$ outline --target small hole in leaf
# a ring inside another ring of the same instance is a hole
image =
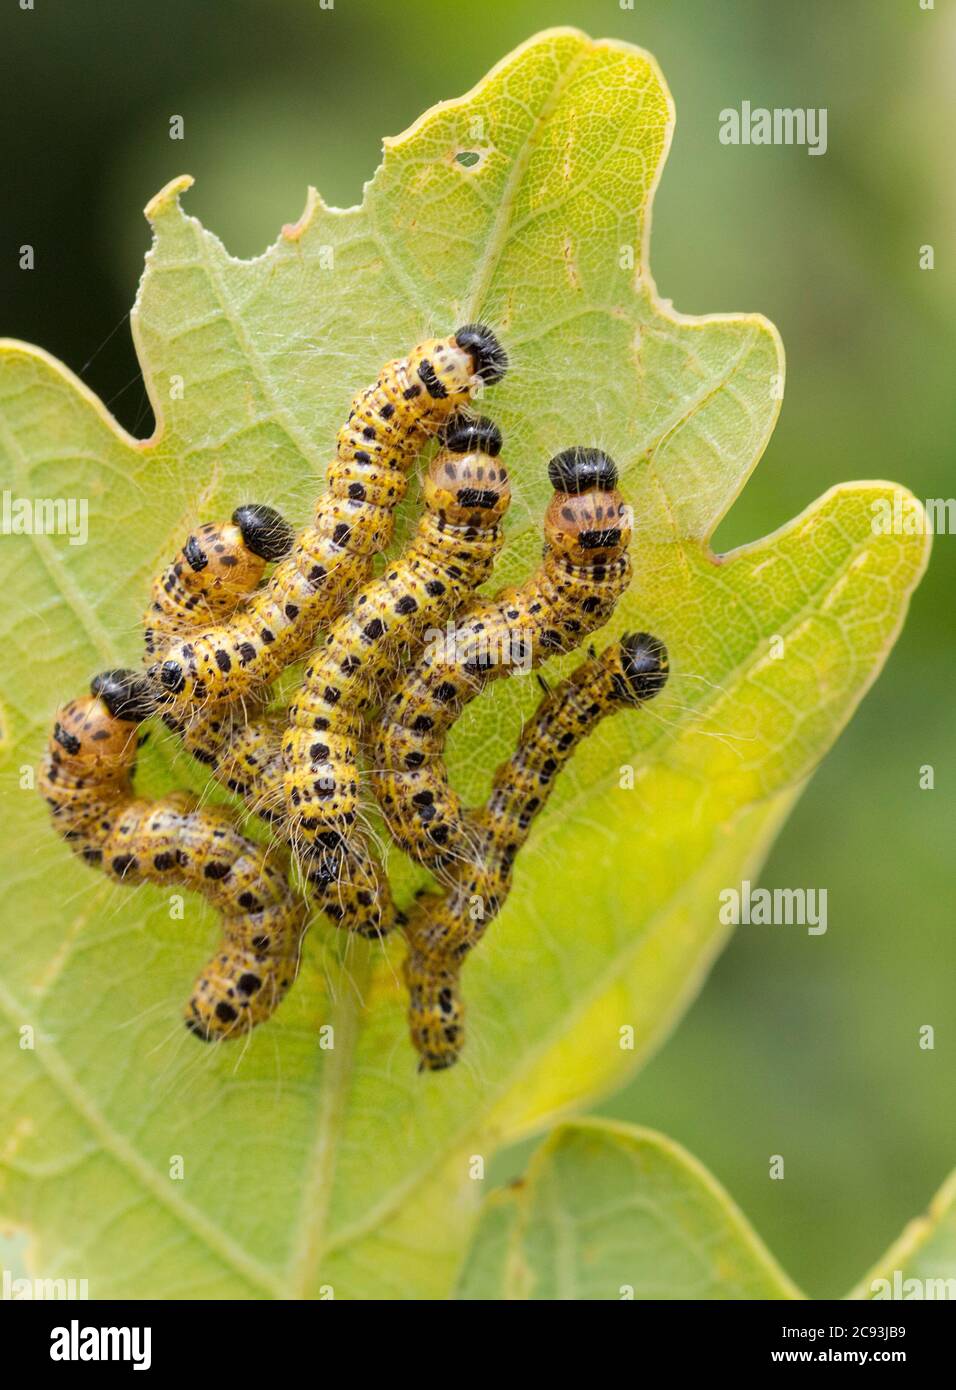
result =
[[[481,154],[476,151],[461,151],[455,155],[455,160],[461,165],[467,168],[471,168],[477,165],[481,159]]]

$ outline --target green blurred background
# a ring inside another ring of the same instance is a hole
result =
[[[379,160],[381,136],[400,132],[434,101],[462,93],[513,46],[541,28],[564,23],[634,41],[658,57],[679,109],[676,136],[655,208],[651,263],[661,293],[686,313],[759,309],[779,326],[788,354],[788,382],[781,420],[762,465],[716,538],[722,550],[775,529],[836,481],[871,476],[903,480],[922,498],[954,495],[954,185],[949,144],[955,124],[956,15],[949,0],[926,12],[911,0],[657,0],[513,0],[454,7],[445,0],[336,0],[330,11],[317,0],[102,0],[86,7],[48,0],[25,12],[10,2],[1,21],[4,58],[0,333],[36,341],[77,371],[132,431],[152,429],[126,321],[149,236],[140,209],[175,174],[197,177],[187,205],[241,257],[261,252],[301,212],[310,182],[333,204],[355,204]],[[765,885],[827,887],[830,931],[815,939],[794,928],[741,928],[684,1023],[645,1072],[599,1111],[663,1130],[690,1148],[725,1184],[794,1278],[813,1296],[840,1295],[927,1202],[956,1159],[953,1046],[956,963],[951,839],[956,820],[954,537],[941,536],[906,630],[882,678],[798,805],[763,874]],[[748,99],[755,105],[829,108],[829,152],[814,159],[800,148],[724,147],[717,139],[719,110]],[[499,1179],[518,1172],[524,1157],[515,1151],[495,1161]],[[18,271],[19,246],[35,246],[37,271]],[[918,1028],[936,1026],[936,1050],[919,1050]],[[768,1179],[770,1155],[785,1156],[785,1180]],[[919,270],[921,245],[935,246],[936,269]],[[935,790],[918,789],[922,764],[934,765]],[[185,118],[185,140],[169,140],[170,116]]]

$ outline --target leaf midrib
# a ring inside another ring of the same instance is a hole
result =
[[[507,241],[516,190],[523,181],[540,129],[568,87],[575,73],[592,55],[594,50],[590,47],[582,49],[555,79],[549,98],[540,107],[519,150],[513,159],[509,173],[504,184],[495,219],[487,239],[484,252],[478,260],[462,305],[462,312],[467,319],[472,320],[480,311],[504,247]]]
[[[327,1248],[324,1241],[336,1171],[339,1135],[346,1115],[365,994],[371,979],[371,948],[368,942],[356,938],[348,978],[342,973],[339,982],[339,997],[332,1011],[333,1042],[328,1065],[322,1069],[320,1096],[313,1139],[303,1181],[300,1208],[300,1238],[293,1250],[285,1275],[285,1297],[304,1298],[310,1285],[319,1274],[319,1265]]]

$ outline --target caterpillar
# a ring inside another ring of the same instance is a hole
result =
[[[476,834],[467,862],[456,864],[454,883],[442,893],[422,895],[414,905],[405,931],[409,950],[402,968],[409,992],[409,1019],[412,1042],[420,1056],[420,1070],[442,1070],[456,1063],[464,1042],[464,1011],[458,979],[463,961],[501,910],[510,890],[515,859],[549,797],[557,777],[578,746],[603,719],[621,710],[638,707],[658,694],[668,681],[669,659],[664,643],[647,633],[624,634],[599,656],[592,656],[543,699],[524,728],[512,757],[497,769],[488,801],[475,818]]]
[[[153,581],[151,601],[144,618],[146,656],[162,656],[172,641],[208,624],[211,618],[227,620],[261,581],[267,563],[285,558],[294,543],[294,531],[276,510],[263,504],[245,504],[235,510],[229,523],[209,523],[190,535],[174,562]],[[178,734],[191,757],[211,770],[218,781],[246,800],[252,810],[267,820],[280,819],[283,804],[281,734],[285,724],[284,716],[246,708],[246,702],[224,700],[207,703],[201,710],[163,710],[164,723]]]
[[[68,703],[57,715],[37,783],[51,810],[55,828],[86,863],[100,866],[114,880],[126,883],[182,884],[199,892],[221,913],[222,940],[195,982],[184,1016],[188,1028],[204,1041],[241,1035],[270,1017],[296,977],[300,938],[305,926],[303,906],[292,893],[285,872],[275,864],[266,850],[237,832],[232,815],[222,807],[203,806],[181,791],[153,800],[136,797],[132,787],[140,723],[155,711],[155,694],[148,681],[130,670],[104,671],[91,682],[90,695]]]
[[[354,839],[358,803],[357,758],[366,715],[379,697],[382,687],[395,681],[401,652],[454,614],[489,576],[504,539],[500,524],[511,500],[508,474],[500,460],[501,434],[491,420],[455,418],[443,433],[442,447],[431,462],[423,487],[425,509],[413,540],[385,574],[362,588],[352,607],[333,624],[322,652],[306,669],[303,685],[292,699],[283,747],[287,809],[300,853]]]
[[[281,559],[292,549],[294,531],[275,509],[261,504],[247,504],[236,508],[229,523],[208,523],[189,536],[177,558],[154,580],[149,608],[144,616],[145,648],[148,657],[164,651],[172,639],[206,623],[230,619],[239,604],[259,585],[268,562]]]
[[[547,467],[554,494],[544,519],[545,550],[541,566],[519,587],[505,589],[490,600],[478,600],[466,609],[449,641],[426,651],[398,683],[386,705],[375,737],[373,785],[384,817],[394,841],[428,868],[439,869],[462,852],[471,834],[468,818],[449,783],[443,757],[446,737],[453,722],[489,681],[504,675],[510,664],[536,667],[554,653],[571,650],[607,621],[630,579],[630,518],[617,487],[617,465],[600,450],[578,446],[554,456]]]
[[[470,400],[481,384],[498,382],[507,370],[507,357],[491,330],[481,324],[467,324],[449,338],[428,340],[384,367],[376,383],[356,396],[327,472],[328,489],[316,502],[312,525],[298,534],[290,554],[277,565],[270,579],[231,618],[171,644],[162,661],[149,668],[168,706],[179,709],[238,696],[270,683],[282,669],[307,651],[318,628],[342,610],[349,595],[370,577],[372,558],[391,541],[395,508],[405,495],[410,467],[426,438]]]

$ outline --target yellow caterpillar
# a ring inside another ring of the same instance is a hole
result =
[[[463,1010],[458,977],[463,962],[502,907],[510,890],[514,862],[564,765],[600,721],[618,711],[639,706],[659,693],[668,679],[668,652],[658,639],[644,632],[624,636],[597,657],[592,656],[544,698],[523,731],[513,756],[497,770],[488,802],[474,819],[475,832],[466,861],[455,864],[453,884],[442,893],[421,896],[412,909],[406,929],[408,951],[403,970],[409,991],[410,1033],[423,1070],[441,1070],[456,1063],[464,1042]]]
[[[267,563],[288,555],[295,539],[292,529],[276,510],[262,504],[247,504],[236,509],[229,523],[209,523],[190,535],[177,558],[154,580],[150,605],[144,617],[146,656],[162,657],[172,642],[208,625],[211,620],[227,621],[260,582]],[[164,710],[164,722],[179,735],[188,752],[230,790],[242,796],[253,811],[267,820],[283,820],[281,736],[287,722],[281,713],[264,713],[255,699],[210,701],[199,710]]]
[[[343,609],[350,594],[369,578],[372,558],[386,547],[392,535],[395,508],[405,495],[409,469],[428,435],[468,402],[481,384],[500,381],[508,360],[494,335],[483,325],[469,324],[450,337],[421,344],[406,357],[385,365],[376,383],[358,395],[338,437],[336,454],[327,471],[328,489],[317,501],[312,525],[297,536],[291,554],[277,565],[269,581],[230,619],[174,643],[150,670],[170,707],[181,709],[211,700],[231,699],[270,683],[280,671],[307,651],[317,630]]]
[[[384,575],[363,587],[351,608],[332,625],[324,648],[306,669],[303,685],[292,699],[283,746],[286,802],[297,850],[304,854],[361,839],[355,824],[359,799],[357,763],[365,718],[385,686],[394,682],[402,653],[452,616],[489,576],[503,541],[501,522],[511,499],[508,475],[500,460],[501,434],[491,420],[454,419],[443,434],[443,445],[432,461],[423,485],[425,509],[414,538]]]
[[[39,788],[50,807],[56,829],[87,863],[100,865],[111,878],[126,883],[182,884],[202,893],[222,914],[222,940],[197,979],[185,1015],[189,1029],[204,1040],[241,1035],[270,1016],[295,979],[305,913],[289,887],[286,874],[261,847],[238,833],[228,810],[199,804],[181,791],[153,800],[135,797],[131,782],[138,746],[137,726],[155,710],[154,692],[144,677],[129,671],[108,671],[93,679],[90,696],[71,702],[59,712],[40,771]]]
[[[579,447],[558,454],[549,464],[549,476],[555,492],[545,517],[545,554],[540,568],[519,587],[506,589],[490,600],[476,600],[464,613],[446,643],[426,650],[419,661],[398,683],[385,708],[375,737],[373,785],[390,833],[398,844],[425,866],[438,869],[464,853],[472,832],[459,799],[449,784],[444,759],[445,740],[452,723],[487,684],[517,666],[535,667],[555,653],[572,650],[607,621],[630,579],[630,519],[617,488],[617,470],[613,461],[599,450]]]
[[[164,652],[174,638],[209,623],[227,620],[261,581],[266,565],[290,553],[295,533],[276,510],[261,504],[247,504],[236,509],[229,523],[208,523],[189,536],[177,558],[154,580],[149,607],[144,617],[146,655],[151,656]]]

